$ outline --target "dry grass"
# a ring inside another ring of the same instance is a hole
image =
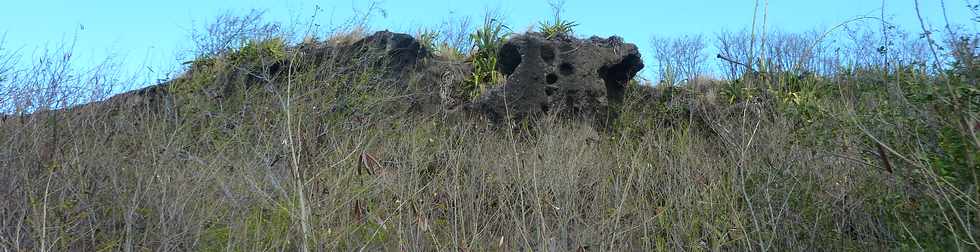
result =
[[[826,247],[825,240],[838,240],[834,247],[843,249],[886,245],[876,206],[846,196],[866,185],[882,185],[880,174],[856,162],[817,154],[788,142],[789,134],[779,122],[720,126],[718,139],[705,138],[699,131],[686,128],[665,128],[637,138],[596,132],[589,125],[550,123],[536,127],[534,139],[514,139],[482,126],[445,124],[432,119],[396,119],[357,129],[322,127],[321,139],[301,138],[299,148],[306,150],[299,161],[310,203],[315,248],[510,250],[520,248],[553,249],[726,249],[745,248],[781,250],[804,247]],[[226,144],[210,143],[187,131],[184,125],[151,118],[114,118],[94,114],[61,121],[63,143],[50,138],[43,119],[5,128],[4,137],[25,134],[11,145],[13,160],[1,163],[16,176],[7,177],[5,212],[4,246],[15,249],[70,248],[227,249],[297,249],[300,230],[291,221],[300,214],[290,187],[288,156],[275,127],[262,129],[241,126],[229,133]],[[362,173],[361,155],[373,156],[382,172]],[[88,125],[95,121],[116,121],[115,126]]]
[[[62,69],[66,71],[20,71],[1,86],[0,94],[14,94],[16,99],[0,100],[5,116],[0,127],[0,237],[0,249],[13,251],[194,250],[573,250],[758,250],[973,249],[977,237],[976,178],[959,180],[935,173],[943,164],[971,156],[969,152],[930,162],[939,135],[891,122],[896,118],[868,112],[890,109],[888,92],[860,91],[863,82],[893,80],[874,72],[803,79],[777,75],[719,81],[698,75],[695,69],[683,85],[650,87],[634,85],[614,127],[598,130],[587,124],[550,117],[505,131],[476,118],[411,113],[402,91],[364,59],[309,59],[291,47],[284,56],[273,50],[247,55],[226,55],[194,61],[193,71],[173,81],[162,106],[146,106],[124,99],[71,108],[87,99],[67,99],[108,85],[100,79],[75,77],[57,60],[41,69]],[[733,100],[725,90],[746,80],[779,86],[802,97],[815,87],[835,87],[836,96],[784,99],[782,91],[758,91]],[[332,45],[350,44],[365,34],[361,28],[326,39]],[[920,106],[912,120],[934,122],[942,111]],[[913,73],[910,82],[937,81],[941,77]],[[283,71],[270,71],[269,64],[288,62]],[[894,171],[879,162],[891,154]],[[869,151],[869,146],[889,147],[887,151]],[[975,107],[967,107],[966,115],[976,115]],[[72,107],[55,112],[45,110]]]
[[[367,36],[364,26],[359,25],[349,29],[340,31],[329,38],[326,42],[327,44],[335,46],[349,46],[362,39]]]

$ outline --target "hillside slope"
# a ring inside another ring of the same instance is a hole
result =
[[[828,76],[777,71],[749,73],[732,80],[693,79],[682,85],[652,85],[633,78],[643,62],[629,63],[630,52],[596,66],[596,79],[598,91],[576,91],[581,82],[553,81],[546,69],[564,72],[562,63],[549,63],[537,44],[564,40],[624,46],[622,41],[563,37],[530,40],[535,34],[514,37],[524,45],[517,55],[544,67],[499,68],[509,63],[492,64],[500,76],[481,93],[478,59],[452,58],[429,51],[431,47],[404,34],[382,32],[354,40],[308,41],[292,46],[279,39],[255,40],[231,52],[196,59],[185,74],[159,85],[119,95],[104,101],[65,109],[5,118],[0,124],[0,203],[0,247],[15,250],[297,250],[304,248],[323,250],[806,250],[969,249],[978,245],[977,143],[978,70],[971,55],[958,57],[959,66],[941,74],[914,68],[857,69]],[[520,105],[534,91],[548,104]],[[498,59],[513,59],[512,51],[500,50]],[[552,104],[570,104],[561,110]]]

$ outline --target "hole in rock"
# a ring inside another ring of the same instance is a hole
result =
[[[511,44],[506,44],[501,47],[498,56],[498,61],[497,66],[500,72],[505,75],[511,75],[522,62],[521,55],[519,49],[515,45]]]
[[[557,82],[558,78],[559,77],[555,74],[553,73],[546,75],[546,82],[549,84],[553,84]]]
[[[608,101],[613,102],[618,102],[622,101],[624,94],[626,85],[630,80],[639,70],[643,68],[643,64],[638,55],[628,55],[620,62],[611,66],[604,66],[599,69],[598,73],[605,83]]]
[[[575,70],[573,65],[569,63],[566,62],[559,65],[559,73],[562,75],[566,76],[574,74],[574,72]]]

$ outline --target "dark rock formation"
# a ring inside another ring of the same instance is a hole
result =
[[[580,39],[564,36],[548,39],[538,33],[528,33],[512,37],[500,50],[498,68],[507,78],[504,85],[490,89],[476,101],[470,101],[463,87],[474,69],[468,62],[437,57],[428,52],[417,40],[410,35],[381,31],[349,44],[305,43],[287,49],[287,53],[294,56],[250,65],[213,69],[208,60],[196,61],[184,75],[160,84],[120,94],[107,100],[85,105],[83,107],[106,107],[120,111],[140,110],[161,113],[175,113],[177,105],[172,89],[188,83],[200,86],[182,91],[202,95],[207,101],[217,103],[242,101],[224,99],[245,88],[260,87],[273,94],[287,79],[287,65],[295,73],[311,73],[314,80],[341,81],[331,92],[338,96],[336,104],[328,111],[343,111],[349,98],[344,96],[355,91],[367,94],[386,96],[384,102],[394,111],[406,111],[429,115],[443,113],[443,115],[483,115],[497,123],[512,119],[530,119],[547,113],[593,120],[601,125],[618,116],[617,104],[622,102],[627,83],[644,67],[637,47],[617,37]],[[210,83],[191,83],[200,75],[207,75]],[[343,84],[347,79],[358,83]]]
[[[463,89],[464,84],[472,75],[472,67],[463,61],[447,60],[433,57],[425,59],[424,66],[409,81],[415,84],[414,88],[417,97],[415,106],[417,110],[427,114],[446,112],[456,112],[469,101],[466,93]]]
[[[366,71],[380,71],[386,78],[403,79],[408,74],[418,70],[417,66],[432,55],[411,35],[386,31],[380,31],[373,34],[349,43],[343,42],[338,43],[324,42],[304,42],[290,50],[298,52],[300,62],[294,62],[293,66],[296,71],[319,71],[318,78],[330,79],[343,74],[354,74]]]
[[[430,55],[423,46],[411,35],[399,33],[394,33],[386,30],[377,32],[356,42],[352,45],[350,50],[357,54],[362,54],[350,58],[365,58],[362,56],[375,56],[370,58],[378,59],[386,69],[388,73],[396,73],[400,74],[411,69],[424,58]]]
[[[621,38],[615,36],[605,39],[595,37],[585,40],[561,36],[550,40],[538,33],[528,33],[511,38],[500,50],[498,68],[507,77],[505,85],[490,90],[472,107],[486,114],[491,120],[499,122],[509,117],[513,119],[521,120],[548,113],[558,113],[571,116],[583,116],[603,123],[616,116],[615,105],[622,102],[626,86],[636,73],[644,67],[639,51],[635,45],[623,42]]]

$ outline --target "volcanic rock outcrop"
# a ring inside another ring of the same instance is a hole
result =
[[[399,33],[394,33],[386,30],[377,32],[354,43],[349,50],[360,54],[367,53],[382,57],[373,57],[383,59],[387,72],[399,74],[409,70],[423,59],[429,56],[427,50],[411,35]],[[360,57],[351,57],[354,58],[362,58]]]
[[[499,51],[498,69],[507,77],[504,85],[490,90],[471,106],[484,113],[492,120],[498,122],[510,119],[522,120],[548,113],[558,113],[569,116],[580,116],[603,123],[617,116],[614,105],[622,102],[628,82],[644,67],[639,51],[635,45],[623,42],[622,38],[615,36],[606,39],[595,37],[583,40],[564,36],[549,39],[539,33],[528,33],[512,37]]]
[[[124,110],[144,108],[159,112],[173,112],[172,86],[184,84],[196,75],[207,74],[214,80],[197,91],[206,95],[209,101],[220,102],[241,88],[264,83],[266,89],[275,90],[275,85],[288,78],[282,66],[294,65],[294,71],[314,72],[317,80],[351,80],[359,78],[358,73],[377,70],[381,72],[365,83],[393,91],[394,98],[390,100],[409,110],[425,114],[442,113],[452,114],[463,113],[482,115],[498,124],[511,119],[518,120],[533,119],[545,114],[556,114],[566,117],[580,117],[603,125],[618,116],[617,104],[621,103],[628,83],[644,66],[636,45],[626,43],[619,37],[579,39],[568,36],[546,37],[539,33],[528,33],[515,36],[503,45],[498,54],[498,70],[507,78],[503,85],[491,88],[475,101],[469,101],[461,88],[472,74],[472,67],[466,62],[435,57],[411,35],[382,31],[348,44],[306,43],[288,49],[300,56],[284,58],[261,66],[228,68],[224,71],[200,71],[209,66],[192,66],[184,75],[157,85],[125,93],[91,105],[101,104]],[[346,97],[340,97],[335,107],[343,107]],[[344,86],[348,89],[365,87]]]

